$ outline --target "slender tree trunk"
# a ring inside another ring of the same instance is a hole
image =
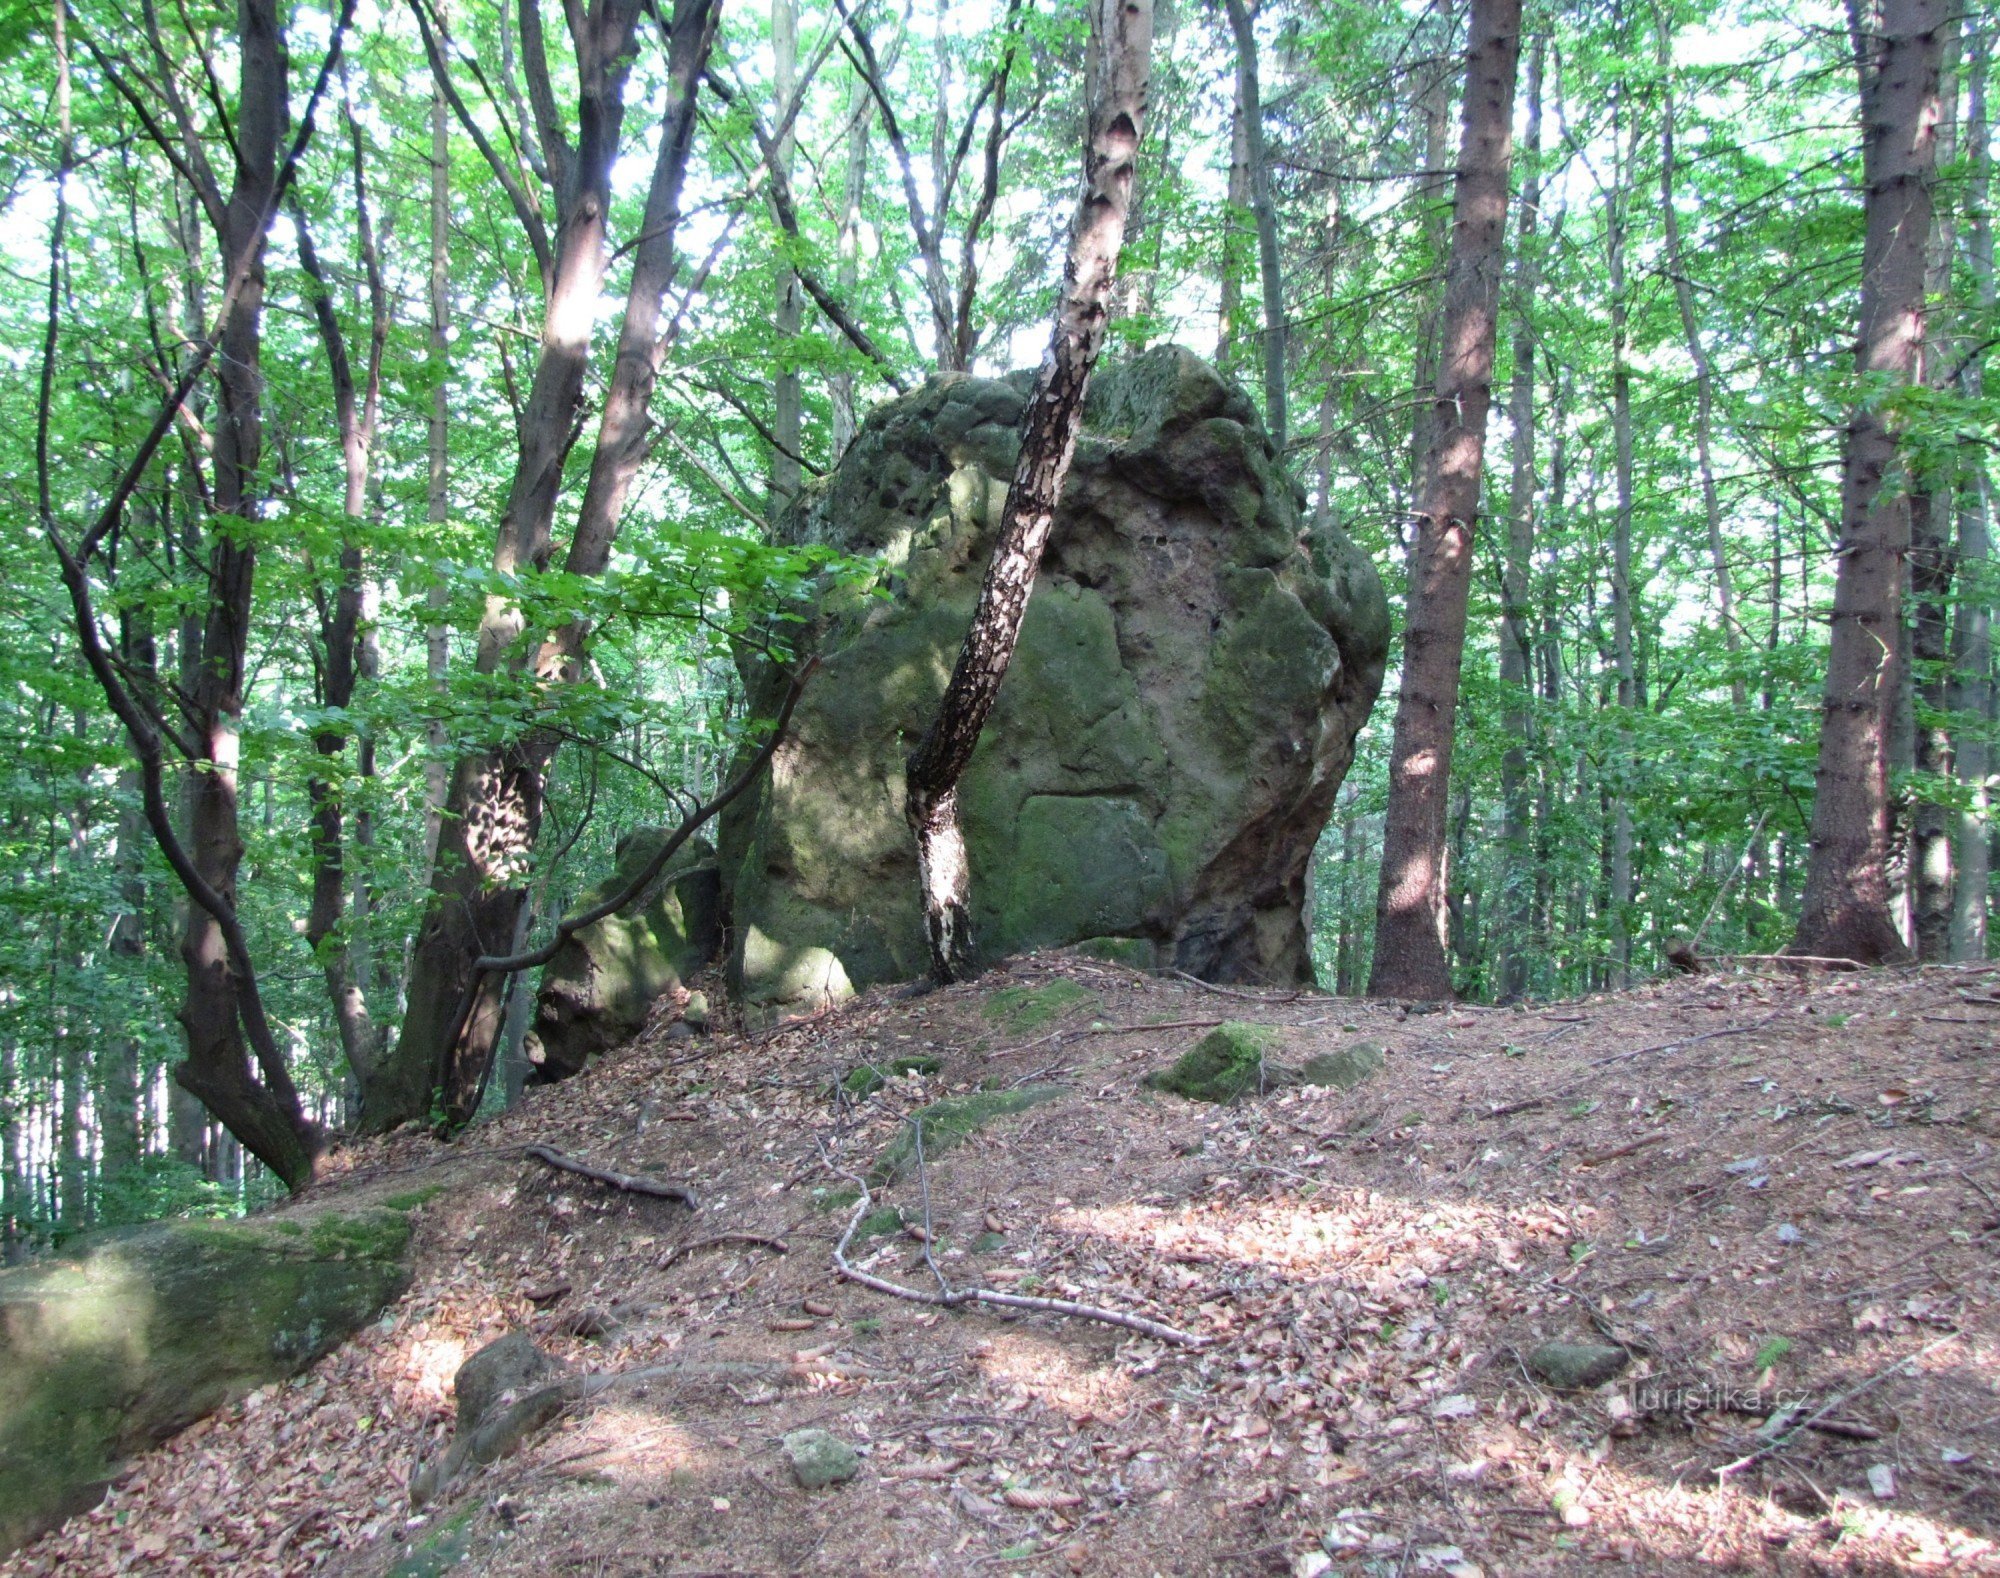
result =
[[[1424,128],[1423,157],[1424,171],[1416,186],[1426,271],[1438,281],[1423,292],[1417,326],[1417,350],[1412,387],[1423,397],[1416,402],[1411,425],[1410,484],[1414,510],[1419,508],[1435,432],[1433,395],[1436,387],[1443,326],[1443,302],[1451,236],[1449,146],[1454,0],[1433,0],[1432,9],[1436,54],[1417,96],[1416,109]],[[1411,542],[1413,571],[1419,538]]]
[[[1638,702],[1634,639],[1633,545],[1634,451],[1631,381],[1630,299],[1627,272],[1633,170],[1639,138],[1639,118],[1621,91],[1613,113],[1613,139],[1620,138],[1622,112],[1632,113],[1628,141],[1619,142],[1613,190],[1608,206],[1608,284],[1610,300],[1615,491],[1611,594],[1618,725],[1615,763],[1606,785],[1609,794],[1608,915],[1613,951],[1613,983],[1622,987],[1629,979],[1632,951],[1632,906],[1634,894],[1634,830],[1631,806],[1634,770],[1629,719]]]
[[[766,521],[775,521],[779,513],[796,495],[801,484],[802,387],[796,357],[803,310],[803,291],[795,272],[781,261],[777,269],[776,300],[772,325],[779,342],[774,386],[773,452],[770,465]],[[798,0],[771,0],[771,31],[775,62],[774,88],[781,115],[790,106],[798,83]],[[788,123],[778,140],[777,156],[790,182],[795,141]]]
[[[429,265],[428,288],[429,334],[427,374],[432,384],[427,433],[426,522],[440,536],[450,520],[448,391],[450,306],[449,278],[450,160],[446,105],[443,93],[434,87],[430,106]],[[449,631],[443,619],[448,593],[441,580],[426,596],[431,618],[425,633],[427,684],[438,712],[427,724],[424,811],[424,863],[427,870],[435,863],[444,806],[449,787],[448,740],[443,710],[449,663]]]
[[[1533,862],[1530,791],[1532,563],[1535,536],[1534,307],[1539,288],[1539,256],[1535,247],[1540,204],[1541,102],[1546,40],[1538,35],[1530,53],[1522,183],[1515,264],[1515,306],[1510,403],[1512,473],[1502,587],[1500,675],[1506,698],[1501,783],[1503,810],[1499,944],[1494,983],[1500,1001],[1517,1001],[1527,989],[1527,941],[1532,931]]]
[[[1911,492],[1910,616],[1907,637],[1911,663],[1907,686],[1912,704],[1912,766],[1916,773],[1907,856],[1911,938],[1920,961],[1941,962],[1949,958],[1953,905],[1953,812],[1924,790],[1926,785],[1948,779],[1954,771],[1952,731],[1945,717],[1949,703],[1950,603],[1955,569],[1953,539],[1957,513],[1954,455],[1917,470]],[[1960,20],[1954,15],[1948,22],[1941,71],[1937,161],[1948,166],[1955,157]],[[1956,241],[1949,203],[1936,205],[1926,271],[1926,300],[1948,303]],[[1947,323],[1928,323],[1922,378],[1934,388],[1944,383],[1952,336]]]
[[[1873,963],[1903,958],[1905,950],[1888,911],[1888,731],[1897,685],[1896,645],[1905,560],[1910,544],[1909,484],[1897,437],[1879,398],[1884,386],[1908,385],[1918,376],[1923,342],[1925,255],[1930,233],[1945,5],[1942,0],[1883,0],[1883,32],[1862,92],[1866,224],[1857,371],[1869,386],[1853,408],[1844,436],[1841,534],[1807,880],[1793,951]]]
[[[1236,71],[1249,199],[1256,227],[1264,324],[1264,379],[1266,402],[1266,424],[1282,466],[1287,443],[1287,327],[1277,216],[1271,190],[1265,143],[1255,22],[1247,0],[1225,0],[1236,47]]]
[[[851,97],[846,143],[847,160],[842,191],[842,203],[836,239],[836,283],[843,301],[853,301],[859,286],[859,255],[863,200],[866,193],[869,162],[870,133],[875,105],[865,83],[857,81]],[[836,462],[846,453],[860,424],[855,407],[855,376],[845,370],[829,375],[829,387],[832,409],[831,448]]]
[[[1953,960],[1980,960],[1986,955],[1988,886],[1990,877],[1988,779],[1993,762],[1982,724],[1991,714],[1993,651],[1985,577],[1991,556],[1992,486],[1984,449],[1971,441],[1962,447],[1957,495],[1959,560],[1967,588],[1957,604],[1950,695],[1952,710],[1969,723],[1957,741],[1956,772],[1971,802],[1958,816],[1954,831],[1955,877],[1950,949]],[[1975,24],[1968,29],[1966,138],[1970,162],[1963,202],[1973,299],[1985,321],[1993,321],[1996,298],[1991,200],[1992,130],[1989,107],[1992,29]],[[1983,396],[1983,357],[1970,357],[1961,378],[1961,394],[1975,402]]]
[[[143,989],[148,904],[143,862],[147,836],[139,803],[140,788],[137,769],[128,767],[119,775],[120,799],[116,852],[120,908],[111,929],[109,945],[124,990],[138,995]],[[143,1149],[139,1108],[142,1059],[140,1039],[126,1031],[108,1039],[106,1055],[100,1060],[98,1097],[102,1146],[101,1171],[107,1181],[123,1178],[139,1170]]]
[[[1080,429],[1090,376],[1103,341],[1115,271],[1129,207],[1148,94],[1153,14],[1151,0],[1092,0],[1084,188],[1074,219],[1051,342],[1022,419],[1020,452],[975,613],[935,718],[906,765],[906,813],[916,837],[921,901],[935,974],[942,982],[963,979],[977,967],[970,916],[970,871],[957,812],[957,788],[1008,669]]]
[[[1236,356],[1236,334],[1242,312],[1242,281],[1247,250],[1240,235],[1240,218],[1251,210],[1250,164],[1248,146],[1248,122],[1242,98],[1243,84],[1239,74],[1235,84],[1230,127],[1230,162],[1226,195],[1226,216],[1221,248],[1216,365],[1225,374],[1233,373]]]
[[[1700,479],[1709,554],[1716,587],[1718,614],[1729,663],[1732,704],[1740,714],[1747,708],[1747,682],[1741,666],[1743,635],[1736,607],[1736,593],[1727,554],[1713,448],[1715,377],[1713,363],[1696,315],[1676,204],[1677,151],[1671,24],[1662,11],[1657,32],[1657,57],[1661,81],[1661,201],[1666,269],[1672,281],[1684,345],[1695,372],[1696,414],[1696,459]]]
[[[441,1090],[443,1116],[453,1125],[471,1118],[502,1027],[506,976],[479,970],[476,961],[503,951],[517,921],[541,820],[546,769],[557,741],[539,731],[512,745],[463,757],[455,770],[430,898],[413,965],[409,1009],[384,1096],[363,1123],[379,1129],[426,1114],[433,1089]],[[563,460],[580,404],[594,308],[608,258],[605,227],[635,12],[606,0],[588,40],[582,135],[572,163],[579,191],[563,225],[541,361],[523,428],[522,450],[494,564],[498,571],[546,567]],[[664,296],[673,274],[681,190],[693,128],[695,98],[713,40],[717,0],[680,0],[673,14],[668,59],[669,103],[641,222],[611,378],[605,393],[589,473],[563,570],[582,579],[603,574],[645,447],[649,407],[665,347],[658,330]],[[520,607],[494,599],[481,625],[479,671],[520,663],[547,681],[574,681],[587,631],[572,625],[531,651]]]
[[[1433,416],[1434,435],[1419,507],[1406,612],[1402,685],[1395,721],[1370,996],[1444,1000],[1453,994],[1445,945],[1445,848],[1452,748],[1470,580],[1473,527],[1479,513],[1485,434],[1490,406],[1511,157],[1512,119],[1520,40],[1520,0],[1475,0],[1472,10],[1461,151],[1454,192],[1453,234]]]

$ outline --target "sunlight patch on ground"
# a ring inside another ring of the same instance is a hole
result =
[[[707,1455],[679,1423],[644,1409],[627,1406],[611,1406],[599,1408],[579,1429],[552,1442],[544,1467],[569,1476],[608,1480],[622,1487],[652,1488],[677,1472],[699,1470],[708,1465]]]
[[[1199,1201],[1171,1210],[1136,1204],[1061,1211],[1049,1219],[1055,1228],[1149,1251],[1167,1261],[1195,1264],[1233,1262],[1308,1276],[1339,1276],[1367,1287],[1388,1286],[1462,1266],[1468,1254],[1494,1259],[1504,1266],[1515,1260],[1526,1240],[1570,1238],[1575,1230],[1565,1215],[1550,1205],[1503,1210],[1473,1203],[1417,1203],[1366,1190],[1326,1190],[1310,1200]]]
[[[1132,1378],[1124,1372],[1091,1365],[1057,1341],[1027,1332],[1011,1332],[980,1345],[976,1363],[989,1382],[1020,1397],[1031,1398],[1064,1413],[1073,1420],[1122,1416],[1132,1396]]]
[[[400,1368],[404,1380],[423,1401],[446,1406],[452,1401],[454,1380],[467,1355],[467,1344],[461,1336],[417,1337],[399,1354],[393,1347],[384,1356],[386,1369]]]

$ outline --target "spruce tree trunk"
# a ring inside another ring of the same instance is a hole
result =
[[[1899,678],[1897,651],[1904,563],[1911,545],[1910,480],[1880,395],[1917,379],[1923,343],[1926,248],[1930,237],[1942,47],[1947,8],[1942,0],[1883,0],[1881,38],[1873,42],[1862,93],[1865,230],[1857,371],[1868,387],[1853,409],[1844,434],[1841,531],[1805,894],[1791,951],[1873,964],[1904,958],[1905,948],[1889,913],[1888,736]]]
[[[934,721],[906,764],[906,814],[916,837],[922,910],[935,974],[942,983],[965,978],[976,969],[977,952],[971,926],[969,864],[957,814],[957,790],[1010,663],[1079,431],[1089,379],[1102,344],[1146,112],[1153,14],[1151,0],[1092,0],[1083,192],[1075,215],[1051,341],[1022,420],[1021,448],[978,604]]]
[[[1419,508],[1406,609],[1402,685],[1395,717],[1370,996],[1448,1000],[1453,990],[1446,950],[1446,825],[1454,728],[1470,581],[1473,528],[1479,514],[1485,434],[1490,406],[1511,157],[1512,118],[1520,39],[1520,0],[1474,0],[1468,58],[1461,152],[1454,191],[1452,244],[1432,419],[1432,441]]]

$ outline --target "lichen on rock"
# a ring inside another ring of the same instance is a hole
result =
[[[960,791],[977,937],[984,958],[1096,939],[1130,939],[1134,958],[1218,981],[1307,982],[1311,972],[1301,914],[1309,858],[1381,683],[1389,632],[1388,608],[1372,564],[1333,523],[1309,524],[1246,395],[1189,352],[1168,345],[1101,372],[1010,672]],[[933,715],[974,607],[1011,472],[1028,381],[946,374],[872,413],[834,473],[809,486],[778,524],[788,541],[826,543],[867,563],[869,576],[833,586],[785,633],[821,662],[765,779],[725,814],[717,839],[731,921],[730,972],[753,1017],[814,1010],[870,984],[922,975],[929,959],[917,905],[913,842],[903,814],[903,760]],[[785,679],[758,651],[740,655],[752,711],[774,713]]]

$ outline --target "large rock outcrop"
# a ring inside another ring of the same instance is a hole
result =
[[[173,1221],[99,1236],[68,1257],[0,1272],[0,1556],[98,1499],[127,1458],[262,1384],[294,1374],[321,1357],[400,1294],[409,1280],[402,1259],[411,1231],[405,1212],[385,1209],[353,1215],[284,1216],[241,1222]]]
[[[539,985],[529,1054],[533,1080],[547,1083],[579,1073],[594,1056],[627,1042],[643,1027],[652,1004],[716,959],[721,944],[721,892],[713,847],[698,837],[686,843],[627,907],[571,935],[545,968]],[[619,839],[612,873],[579,896],[571,911],[580,914],[604,902],[641,875],[672,830],[644,827]]]
[[[1136,939],[1142,956],[1210,979],[1294,983],[1311,977],[1301,914],[1307,863],[1382,680],[1390,620],[1375,568],[1338,528],[1309,529],[1248,398],[1190,352],[1166,346],[1101,372],[1016,656],[961,791],[978,942],[985,957],[1099,937]],[[828,593],[793,638],[822,659],[766,780],[727,815],[718,840],[731,926],[731,975],[745,1005],[768,1014],[813,1008],[873,982],[914,977],[927,967],[902,790],[903,758],[933,714],[975,603],[1015,458],[1028,379],[943,375],[873,413],[835,473],[808,489],[780,525],[784,535],[873,560],[873,583]],[[753,708],[773,712],[780,681],[766,661],[747,653],[742,665]]]

